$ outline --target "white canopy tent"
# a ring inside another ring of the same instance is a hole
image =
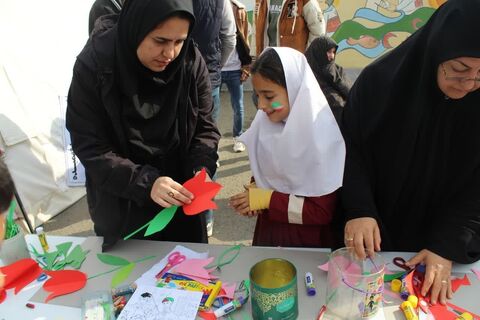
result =
[[[62,0],[34,1],[0,0],[0,148],[4,153],[4,159],[12,174],[19,196],[31,223],[35,226],[48,220],[85,195],[85,190],[83,186],[69,187],[67,181],[69,171],[64,142],[64,100],[67,95],[76,55],[81,51],[88,37],[88,14],[93,0],[82,1]]]

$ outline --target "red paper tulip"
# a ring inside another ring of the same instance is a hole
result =
[[[85,286],[87,279],[86,274],[80,271],[76,270],[60,270],[56,271],[45,271],[51,278],[44,283],[43,288],[46,292],[47,291],[52,293],[45,299],[45,303],[54,298],[63,295],[67,294],[72,293],[81,289]]]
[[[202,169],[198,175],[187,181],[182,185],[189,191],[194,194],[194,198],[192,202],[188,204],[183,205],[183,210],[186,215],[194,215],[209,209],[217,209],[217,205],[212,200],[220,190],[222,186],[216,182],[206,181],[206,170]]]

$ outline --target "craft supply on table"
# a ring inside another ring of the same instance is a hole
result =
[[[415,310],[411,303],[408,301],[404,301],[400,306],[400,308],[403,312],[407,320],[418,320]]]
[[[48,252],[49,248],[49,247],[43,227],[37,227],[36,229],[36,233],[38,236],[41,246],[45,253]]]
[[[185,255],[184,255],[177,251],[174,251],[168,255],[168,261],[164,268],[158,273],[157,272],[156,278],[159,279],[167,272],[173,267],[181,263],[182,262],[186,259]]]
[[[82,299],[82,320],[114,320],[113,305],[112,298],[110,292],[106,291],[100,291],[96,292],[90,293]]]
[[[116,287],[118,288],[111,289],[111,293],[113,305],[114,313],[115,317],[119,317],[118,316],[121,312],[135,291],[137,287],[135,284],[129,284],[131,285],[127,285]]]
[[[306,272],[305,277],[305,284],[308,296],[314,296],[316,293],[316,291],[314,283],[313,276],[310,272]]]

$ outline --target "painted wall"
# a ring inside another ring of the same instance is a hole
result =
[[[335,40],[339,45],[336,59],[337,63],[347,68],[362,68],[383,54],[393,49],[419,28],[425,24],[433,13],[445,0],[317,0],[322,8],[327,24],[327,34]],[[254,0],[244,0],[249,16],[249,21],[252,21],[254,5]],[[251,52],[255,52],[253,47]]]
[[[415,31],[426,23],[435,10],[447,0],[318,0],[324,13],[327,23],[327,34],[333,38],[339,45],[336,59],[337,63],[347,68],[362,68],[378,57],[396,47]]]

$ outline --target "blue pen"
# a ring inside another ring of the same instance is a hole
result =
[[[315,286],[313,280],[313,276],[310,272],[306,272],[305,277],[305,283],[308,296],[313,296],[317,293],[316,292]]]

